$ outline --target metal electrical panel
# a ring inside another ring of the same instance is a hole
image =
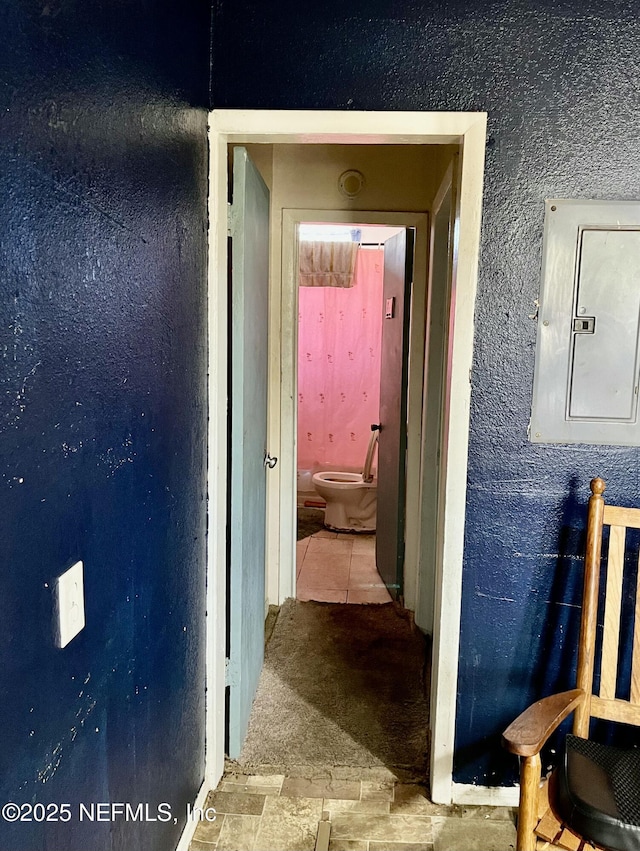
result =
[[[567,200],[548,200],[546,206],[542,275],[530,439],[538,443],[573,443],[623,445],[640,445],[640,423],[638,419],[638,394],[640,361],[640,202],[610,202]]]

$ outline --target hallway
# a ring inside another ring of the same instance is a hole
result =
[[[309,769],[340,770],[345,778],[351,770],[357,778],[363,779],[363,769],[373,769],[375,777],[423,779],[427,773],[428,705],[426,697],[427,645],[421,633],[413,627],[408,612],[393,604],[379,605],[346,605],[288,600],[281,608],[265,649],[265,660],[239,765],[240,771],[254,773],[307,773]]]

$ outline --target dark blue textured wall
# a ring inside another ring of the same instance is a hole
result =
[[[474,358],[455,773],[458,782],[489,784],[511,783],[515,760],[501,752],[498,733],[533,698],[571,682],[585,507],[589,480],[596,473],[607,480],[609,498],[638,502],[640,459],[637,448],[531,446],[526,437],[530,410],[536,328],[533,316],[539,288],[544,201],[545,197],[639,198],[640,28],[636,3],[617,0],[462,2],[400,2],[363,0],[302,4],[288,0],[269,6],[248,0],[224,0],[215,5],[213,98],[215,107],[394,110],[483,110],[489,115],[482,237]]]
[[[204,578],[206,405],[206,225],[209,8],[206,2],[157,0],[7,0],[0,11],[0,217],[1,495],[0,656],[0,801],[71,803],[73,818],[69,824],[0,823],[1,851],[156,851],[174,848],[182,827],[186,801],[193,800],[204,773]],[[52,646],[52,580],[79,558],[85,562],[86,629],[63,651]],[[178,823],[78,823],[77,803],[140,802],[171,804]]]

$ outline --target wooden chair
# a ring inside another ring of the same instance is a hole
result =
[[[576,689],[540,700],[522,713],[503,733],[503,746],[520,757],[520,796],[516,851],[535,851],[542,848],[604,848],[610,851],[640,850],[640,749],[623,750],[589,741],[590,719],[595,718],[640,726],[640,629],[622,630],[622,641],[633,635],[631,682],[629,700],[616,697],[627,528],[640,529],[640,508],[627,508],[604,505],[604,480],[596,478],[591,481],[591,497],[589,501],[583,597]],[[551,733],[574,711],[573,736],[568,736],[563,759],[548,783],[541,783],[541,750]],[[604,628],[600,653],[600,676],[598,694],[593,694],[598,612],[603,525],[610,526],[606,578]],[[635,623],[640,622],[640,563],[636,578]]]

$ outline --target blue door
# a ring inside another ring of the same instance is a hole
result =
[[[238,758],[246,734],[252,705],[263,662],[265,605],[265,538],[266,490],[268,266],[269,262],[269,192],[244,147],[233,149],[233,182],[229,224],[231,262],[229,272],[229,462],[228,529],[228,603],[227,722],[228,756]]]

